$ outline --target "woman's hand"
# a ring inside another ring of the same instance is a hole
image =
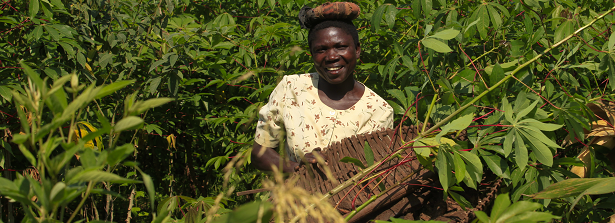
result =
[[[321,157],[324,161],[325,159],[325,164],[328,159],[324,154],[321,149],[322,148],[314,148],[313,151],[304,155],[304,161],[307,163],[315,164],[319,162],[318,161],[316,157],[317,156]]]
[[[278,166],[280,163],[280,159],[283,159],[273,148],[263,147],[259,144],[254,141],[253,149],[251,154],[252,158],[252,165],[260,170],[267,171],[272,171],[273,166]],[[298,170],[300,165],[299,163],[291,161],[287,159],[284,159],[284,163],[282,170],[285,173],[292,173]]]
[[[296,162],[290,161],[290,160],[286,162],[283,168],[283,172],[286,173],[292,173],[298,170],[299,170],[300,164]]]

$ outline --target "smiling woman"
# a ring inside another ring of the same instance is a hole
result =
[[[313,9],[304,7],[299,15],[302,27],[310,29],[308,39],[316,73],[285,76],[272,93],[267,104],[260,111],[252,154],[253,165],[262,170],[271,170],[273,165],[280,165],[280,159],[284,159],[283,168],[284,172],[293,172],[299,167],[298,159],[316,163],[314,153],[321,152],[320,148],[325,148],[332,143],[353,135],[391,128],[393,124],[393,109],[387,102],[370,89],[354,79],[354,72],[361,50],[356,28],[351,22],[358,14],[358,6],[352,3],[337,2],[325,4]],[[285,147],[283,151],[289,156],[283,158],[274,150],[278,145],[285,132]]]

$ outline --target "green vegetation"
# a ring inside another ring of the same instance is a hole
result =
[[[272,218],[287,221],[291,215],[268,201],[268,192],[236,197],[232,192],[265,187],[283,189],[301,198],[303,192],[282,186],[281,180],[263,181],[263,175],[248,165],[257,112],[283,75],[313,72],[306,31],[299,28],[297,14],[302,5],[317,5],[326,1],[258,0],[251,2],[231,0],[32,0],[0,2],[0,168],[0,194],[9,199],[2,199],[1,220],[52,221],[141,221],[230,222]],[[460,197],[452,190],[465,186],[475,189],[487,174],[502,178],[502,190],[489,214],[476,212],[479,221],[502,221],[530,215],[561,222],[599,222],[611,216],[615,205],[613,131],[615,75],[615,44],[613,2],[604,0],[522,0],[466,1],[398,0],[376,1],[358,0],[362,12],[356,22],[363,49],[355,77],[389,101],[396,111],[396,124],[415,125],[427,122],[434,125],[409,144],[425,167],[436,171],[444,192],[456,199]],[[454,141],[452,136],[466,132],[468,141]],[[366,166],[367,170],[378,164],[377,160]],[[316,204],[321,211],[331,207]],[[319,200],[305,197],[307,203]],[[599,103],[602,110],[593,109]]]

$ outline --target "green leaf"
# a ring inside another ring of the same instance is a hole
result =
[[[615,192],[615,177],[611,177],[609,178],[601,178],[602,180],[597,182],[591,187],[584,191],[583,194],[592,195],[605,194]]]
[[[18,144],[19,149],[32,166],[37,166],[37,160],[31,152],[22,144]]]
[[[519,168],[524,169],[527,165],[528,159],[528,152],[524,142],[517,130],[512,130],[516,132],[515,133],[515,160]]]
[[[35,41],[39,40],[43,33],[43,27],[41,26],[36,26],[32,32],[32,37],[33,37]]]
[[[60,33],[56,29],[51,26],[50,26],[44,25],[46,26],[43,26],[46,31],[50,34],[53,39],[53,40],[58,41],[60,40]]]
[[[151,72],[159,66],[164,63],[168,61],[166,59],[162,59],[152,63],[150,66],[148,73]]]
[[[99,59],[99,65],[102,67],[100,68],[104,68],[109,64],[113,63],[113,56],[115,56],[111,53],[105,53],[101,55]]]
[[[551,140],[538,129],[532,126],[523,126],[521,124],[519,129],[527,132],[528,134],[529,135],[539,140],[546,145],[552,148],[561,148],[560,146]]]
[[[608,46],[608,48],[610,52],[615,52],[613,49],[614,49],[615,43],[615,33],[612,33],[609,39]]]
[[[517,123],[518,122],[520,118],[524,117],[532,111],[539,101],[537,100],[529,106],[520,111],[517,115],[515,119],[515,123]]]
[[[412,4],[412,8],[417,10],[412,10],[413,12],[413,14],[415,18],[419,18],[420,16],[420,14],[421,10],[420,10],[422,6],[421,5],[422,0],[413,0]]]
[[[489,77],[489,82],[490,86],[493,86],[505,77],[504,71],[500,65],[501,64],[495,64],[491,73]]]
[[[431,14],[432,9],[433,7],[432,0],[421,0],[421,5],[425,14],[425,18],[428,18]]]
[[[403,106],[404,112],[406,108],[407,110],[408,105],[407,103],[407,99],[405,95],[401,90],[397,89],[390,89],[386,91],[397,99],[401,104]]]
[[[474,212],[476,216],[480,222],[491,222],[489,217],[485,212],[481,211],[476,211]]]
[[[177,93],[179,88],[179,83],[181,79],[175,74],[171,74],[169,77],[168,82],[168,87],[169,91],[173,97],[174,96],[178,94]]]
[[[472,204],[464,197],[459,194],[452,191],[450,191],[448,192],[455,201],[460,205],[462,209],[469,208],[473,208]]]
[[[461,31],[457,30],[451,28],[451,29],[444,30],[430,36],[430,37],[437,38],[445,40],[449,40],[455,38],[460,32]]]
[[[60,1],[62,0],[51,0],[51,3],[55,6],[60,9],[64,9],[65,8],[62,2]]]
[[[525,212],[525,213],[509,218],[507,222],[553,222],[550,220],[554,219],[558,219],[562,217],[553,215],[549,213],[541,212]]]
[[[40,77],[38,73],[37,73],[31,68],[22,60],[19,61],[19,62],[25,74],[29,77],[39,90],[43,91],[42,90],[45,86],[44,87],[43,81]]]
[[[441,132],[437,134],[435,138],[437,142],[440,142],[440,138],[445,135],[452,131],[455,131],[465,129],[469,126],[473,119],[474,114],[467,114],[465,115],[460,117],[449,123],[441,128]]]
[[[609,70],[608,74],[609,80],[615,80],[615,58],[611,55],[609,55],[608,58],[608,64]],[[615,90],[615,81],[609,81],[609,85],[611,88],[611,90]]]
[[[70,184],[80,182],[89,182],[91,181],[95,183],[101,182],[122,183],[141,183],[141,181],[133,180],[121,177],[115,174],[99,170],[84,170],[79,173],[70,179],[69,182]]]
[[[12,95],[11,91],[8,87],[2,86],[0,86],[0,96],[2,96],[5,100],[10,101],[12,100]]]
[[[491,170],[498,176],[502,178],[511,178],[506,174],[506,170],[508,169],[508,164],[505,159],[500,159],[502,158],[497,155],[491,153],[491,152],[484,150],[480,149],[478,150],[481,155],[481,156]]]
[[[496,197],[491,212],[491,217],[492,219],[497,220],[501,214],[505,212],[510,205],[511,203],[508,194],[501,194]]]
[[[389,4],[382,4],[384,5],[380,5],[374,12],[371,19],[371,23],[374,29],[374,32],[378,32],[380,28],[380,24],[384,14]]]
[[[66,187],[66,184],[63,182],[60,182],[56,183],[50,192],[49,196],[49,200],[53,202],[54,203],[59,201],[64,198],[64,196],[56,196],[62,192],[63,192]],[[63,193],[61,194],[63,195]]]
[[[235,223],[240,222],[244,223],[269,222],[273,214],[273,205],[265,200],[261,202],[257,201],[242,205],[235,210],[231,212],[214,219],[213,223]],[[261,217],[259,220],[259,216]]]
[[[514,140],[515,142],[515,137],[514,130],[510,130],[505,137],[503,144],[504,154],[507,158],[512,151],[512,145]]]
[[[126,86],[131,84],[135,82],[134,80],[126,80],[122,81],[118,81],[108,85],[104,86],[96,95],[95,99],[99,99],[106,96],[111,94],[125,87]]]
[[[151,80],[149,90],[150,94],[154,94],[157,90],[159,85],[160,85],[161,81],[161,77],[156,77]]]
[[[361,169],[365,169],[366,168],[364,164],[359,160],[355,158],[347,157],[345,157],[341,159],[340,162],[347,163],[351,163],[357,166],[363,168]]]
[[[457,151],[453,150],[454,154],[454,162],[455,172],[455,176],[457,180],[457,183],[460,183],[465,178],[466,172],[466,166],[464,162],[461,157]]]
[[[507,100],[508,99],[504,98],[502,100],[502,105],[504,112],[506,120],[511,124],[517,124],[514,122],[513,115],[514,112],[511,105]]]
[[[527,214],[524,212],[532,211],[542,207],[542,204],[530,202],[528,201],[519,201],[514,203],[510,206],[507,209],[497,220],[499,222],[507,222],[508,219],[521,214]]]
[[[487,8],[489,12],[490,18],[491,16],[491,21],[495,27],[493,28],[500,28],[502,23],[501,17],[499,13],[491,6],[487,6]]]
[[[120,146],[116,147],[114,150],[108,153],[107,160],[108,165],[113,166],[126,158],[134,152],[134,148],[132,144],[127,144]]]
[[[480,18],[480,19],[476,26],[481,38],[484,39],[486,39],[488,34],[488,30],[487,29],[489,26],[489,16],[487,10],[485,6],[480,6],[477,13],[477,17]]]
[[[538,129],[542,131],[554,131],[564,126],[562,125],[548,123],[544,123],[534,119],[524,119],[517,124],[521,125],[525,125],[533,127]]]
[[[152,108],[154,108],[160,106],[169,102],[173,101],[175,99],[169,98],[155,98],[153,99],[149,99],[145,101],[141,102],[141,101],[134,104],[132,108],[129,110],[134,111],[130,114],[136,115],[140,114]]]
[[[569,35],[573,33],[574,29],[574,24],[572,21],[568,20],[559,25],[555,32],[554,40],[556,43],[562,40]]]
[[[374,164],[374,155],[372,150],[371,147],[367,141],[365,141],[364,146],[364,153],[367,165],[370,166]]]
[[[444,150],[440,150],[439,154],[436,158],[435,166],[438,170],[438,174],[440,182],[444,190],[444,191],[448,191],[448,187],[450,186],[449,181],[451,173],[452,170],[449,167],[446,154],[447,155],[448,151]]]
[[[38,12],[39,10],[39,0],[30,0],[29,9],[29,14],[30,18],[34,18]]]
[[[506,17],[510,16],[508,10],[503,6],[497,3],[493,2],[488,2],[488,4],[496,7],[501,11],[502,11],[505,16]]]
[[[466,151],[457,151],[462,158],[467,161],[467,163],[480,173],[483,173],[482,164],[479,157],[476,155],[470,152]]]
[[[101,88],[96,88],[95,89],[93,85],[87,88],[83,91],[81,93],[78,97],[69,104],[58,119],[54,119],[54,126],[55,124],[59,125],[71,119],[72,116],[76,115],[76,112],[92,100]]]
[[[422,40],[421,41],[421,42],[424,46],[434,50],[441,53],[447,53],[452,51],[452,49],[446,44],[434,38],[426,38]]]
[[[475,21],[469,24],[468,25],[465,30],[464,33],[466,33],[472,26],[476,25],[480,22],[481,18],[477,18]]]
[[[143,181],[144,184],[147,190],[149,196],[150,204],[152,208],[155,207],[155,196],[156,196],[154,184],[152,178],[147,174],[142,171],[140,170],[142,169],[137,168],[137,169],[141,174]]]
[[[389,4],[386,9],[385,15],[384,16],[390,30],[391,29],[392,29],[395,24],[395,21],[398,10],[396,7],[397,6],[391,5]]]
[[[13,135],[13,137],[12,142],[16,144],[21,144],[25,143],[25,141],[31,136],[28,134],[17,134]]]
[[[140,117],[134,116],[129,116],[125,118],[124,118],[115,124],[114,128],[114,132],[119,132],[129,130],[137,129],[141,127],[143,125],[144,121]]]

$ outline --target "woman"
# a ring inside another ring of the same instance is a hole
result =
[[[279,144],[280,136],[285,135],[285,152],[287,159],[283,159],[283,172],[293,172],[299,168],[298,160],[304,160],[311,163],[316,163],[315,154],[332,143],[353,135],[392,128],[393,122],[393,109],[387,102],[354,78],[354,71],[361,52],[357,29],[351,22],[358,14],[358,6],[352,3],[327,3],[314,9],[304,7],[299,15],[302,27],[309,28],[308,43],[316,73],[285,76],[272,93],[267,104],[261,108],[252,153],[252,164],[260,170],[272,170],[273,165],[278,166],[282,157],[274,150]]]

